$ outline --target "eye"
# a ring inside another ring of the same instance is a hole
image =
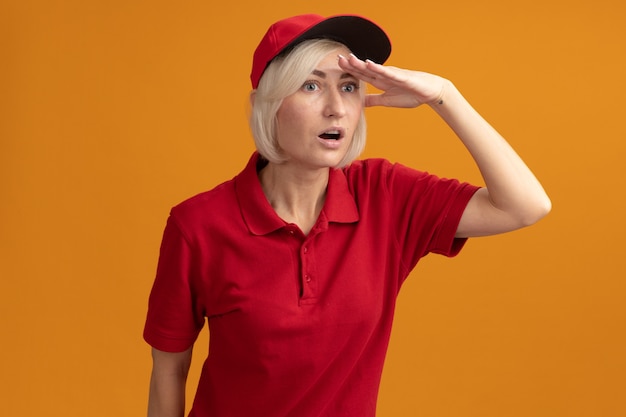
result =
[[[350,93],[355,92],[359,89],[359,85],[357,83],[351,82],[342,86],[342,91]]]
[[[312,81],[308,81],[304,83],[302,87],[304,91],[315,91],[319,88],[316,82]]]

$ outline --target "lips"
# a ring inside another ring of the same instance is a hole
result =
[[[325,131],[319,135],[317,136],[321,138],[321,139],[330,140],[339,140],[343,138],[345,133],[343,129],[337,128],[338,129],[333,128]]]

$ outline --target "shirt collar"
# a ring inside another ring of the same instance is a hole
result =
[[[235,177],[235,190],[244,221],[251,233],[255,235],[266,235],[287,225],[275,212],[264,195],[257,173],[257,168],[260,158],[259,154],[255,152],[242,172]],[[340,169],[331,169],[330,173],[326,200],[320,218],[327,222],[350,223],[357,222],[359,218],[358,208],[351,192],[344,172]]]

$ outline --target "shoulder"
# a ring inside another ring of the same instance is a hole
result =
[[[398,203],[406,208],[409,201],[418,202],[425,202],[435,205],[453,201],[461,195],[462,204],[466,204],[467,196],[470,196],[479,188],[468,183],[461,182],[457,179],[441,177],[426,171],[415,169],[399,163],[389,161],[385,159],[366,159],[356,161],[343,169],[350,187],[356,194],[364,196],[370,194],[378,197],[383,196],[391,199],[390,204]]]
[[[342,170],[349,182],[360,181],[377,181],[386,175],[392,169],[393,165],[392,163],[385,159],[379,158],[372,158],[370,159],[366,159],[353,161],[350,165],[346,166]]]
[[[172,208],[172,213],[178,216],[185,217],[193,217],[198,215],[205,216],[209,213],[213,212],[218,213],[223,210],[228,209],[232,209],[234,205],[237,205],[237,187],[242,188],[247,191],[254,186],[253,182],[257,181],[256,167],[259,162],[259,156],[256,152],[252,154],[243,170],[230,179],[225,181],[211,189],[200,193],[185,200]]]
[[[233,209],[237,206],[237,199],[235,193],[234,179],[232,179],[218,185],[212,189],[202,192],[183,201],[171,208],[170,214],[170,218],[177,226],[181,231],[188,232],[198,228],[199,226],[208,224],[212,222],[219,221],[224,215],[224,213],[232,213]]]
[[[351,173],[357,173],[369,171],[378,171],[388,169],[393,165],[391,162],[386,159],[382,158],[369,158],[367,159],[355,160],[350,164],[343,168],[343,170],[346,174]]]
[[[391,187],[395,184],[402,186],[420,180],[437,178],[427,172],[408,167],[402,164],[393,162],[383,158],[371,158],[356,161],[342,169],[349,183],[354,184],[360,184],[374,186],[379,185],[385,187]]]
[[[234,197],[234,180],[231,180],[224,182],[209,190],[197,194],[184,200],[172,208],[172,211],[182,214],[187,213],[191,214],[198,211],[205,212],[215,204],[227,203],[230,198]]]

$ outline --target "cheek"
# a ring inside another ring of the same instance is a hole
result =
[[[288,124],[297,114],[294,110],[292,106],[282,106],[278,111],[276,115],[279,126],[282,125]]]
[[[281,133],[293,130],[294,120],[294,115],[292,111],[288,110],[282,110],[282,109],[278,111],[276,119],[277,121],[277,130],[280,139]]]
[[[353,104],[350,108],[351,126],[356,127],[359,121],[363,116],[364,118],[364,106],[362,101],[358,101],[354,103]]]
[[[307,121],[310,117],[310,113],[307,113],[308,106],[297,103],[285,102],[279,109],[276,116],[278,131],[293,131],[306,124]]]
[[[350,108],[352,114],[356,114],[360,115],[362,112],[364,108],[365,104],[365,97],[363,94],[359,93],[352,96],[345,102],[346,106]]]
[[[301,137],[301,131],[305,121],[302,119],[302,115],[291,107],[287,108],[282,108],[278,111],[276,121],[277,119],[276,140],[278,145],[284,149],[290,147],[289,143],[295,138]]]

